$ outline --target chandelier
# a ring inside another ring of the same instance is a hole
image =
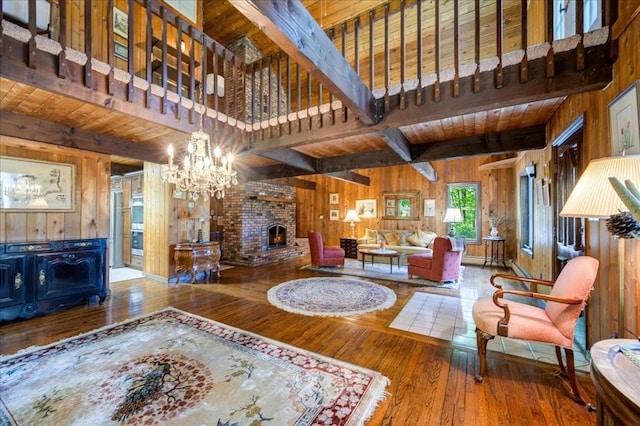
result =
[[[200,197],[206,200],[210,196],[219,199],[223,198],[225,194],[225,189],[237,184],[237,171],[232,169],[233,155],[229,153],[223,156],[219,145],[212,150],[210,136],[203,131],[203,122],[204,112],[200,117],[200,129],[192,133],[187,144],[187,151],[181,166],[174,164],[174,149],[171,143],[168,148],[169,165],[164,165],[162,171],[162,181],[175,184],[177,190],[188,193],[189,197],[195,201]]]

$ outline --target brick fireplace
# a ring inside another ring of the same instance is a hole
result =
[[[295,188],[291,187],[260,182],[239,183],[227,191],[223,202],[224,212],[224,251],[226,260],[230,263],[239,265],[256,266],[285,260],[307,254],[303,247],[296,245],[296,219]]]

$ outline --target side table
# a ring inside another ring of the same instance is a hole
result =
[[[482,268],[486,267],[487,261],[492,266],[493,262],[496,262],[497,267],[501,261],[505,269],[507,267],[505,257],[505,246],[506,238],[498,236],[490,236],[481,238],[484,242],[485,247],[484,252],[484,262]],[[502,248],[501,256],[500,253],[500,248]],[[490,255],[488,251],[490,245]]]
[[[340,238],[340,246],[345,252],[345,257],[350,258],[357,259],[358,257],[357,242],[357,238]]]
[[[597,425],[640,425],[640,389],[637,385],[640,381],[640,366],[635,365],[629,357],[620,351],[624,346],[635,354],[640,354],[640,344],[638,340],[630,339],[607,339],[596,342],[591,349],[591,377],[596,389],[597,403]]]
[[[201,271],[210,276],[213,271],[216,271],[219,279],[220,275],[219,261],[221,254],[219,242],[204,242],[200,243],[186,243],[176,244],[174,253],[175,267],[175,271],[178,276],[178,283],[181,271],[190,272],[191,278],[192,285],[196,278],[197,273]]]

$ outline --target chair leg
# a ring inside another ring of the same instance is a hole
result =
[[[562,355],[561,348],[562,347],[556,346],[555,347],[555,351],[559,367],[560,367],[561,374],[563,377],[567,377],[567,371],[565,367]]]
[[[567,364],[567,371],[569,383],[571,387],[572,391],[572,395],[574,400],[582,405],[586,404],[580,395],[576,379],[574,361],[574,355],[572,349],[564,348]]]
[[[477,382],[482,382],[486,369],[486,351],[487,345],[489,340],[493,339],[495,336],[489,334],[477,328],[476,329],[477,344],[477,348],[479,359],[479,373],[474,377]]]

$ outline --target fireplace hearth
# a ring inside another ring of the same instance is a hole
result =
[[[276,224],[268,227],[267,232],[267,250],[271,250],[288,246],[287,245],[287,228],[280,224]]]

